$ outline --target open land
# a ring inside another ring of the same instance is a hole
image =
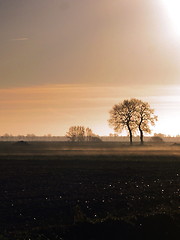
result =
[[[65,240],[82,239],[86,240],[107,239],[179,239],[180,233],[180,144],[150,144],[130,146],[122,143],[91,143],[39,142],[20,143],[6,142],[0,142],[0,240],[29,240],[58,239]]]

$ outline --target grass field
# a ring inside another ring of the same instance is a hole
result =
[[[95,143],[75,144],[54,142],[50,143],[34,142],[27,144],[16,144],[9,142],[1,142],[0,147],[0,167],[1,171],[0,178],[0,240],[24,240],[59,239],[63,240],[84,239],[170,239],[179,239],[180,232],[180,146],[172,144],[133,146],[117,143]]]

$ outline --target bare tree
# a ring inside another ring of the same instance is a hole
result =
[[[112,110],[110,112],[110,119],[108,120],[111,127],[113,127],[115,132],[121,132],[124,130],[128,131],[130,139],[130,143],[132,146],[132,142],[133,132],[135,132],[137,128],[136,122],[134,118],[135,117],[136,109],[136,102],[132,99],[130,100],[125,100],[121,103],[114,105]]]
[[[85,130],[86,134],[86,137],[87,141],[91,141],[93,136],[94,136],[94,135],[91,129],[87,127]]]
[[[100,137],[94,133],[93,132],[88,126],[85,130],[86,134],[86,140],[89,142],[101,142],[102,141]]]
[[[72,128],[71,126],[66,134],[66,137],[69,138],[70,141],[75,142],[83,142],[85,139],[85,130],[84,126],[72,126]]]
[[[93,133],[93,131],[89,128],[88,127],[86,128],[83,126],[72,126],[72,128],[71,126],[66,134],[66,137],[72,142],[81,142],[85,141],[92,142],[100,142],[101,140],[99,136]]]
[[[142,145],[144,142],[144,133],[151,133],[150,125],[154,126],[155,125],[155,121],[157,121],[157,117],[158,116],[154,115],[154,109],[150,108],[150,106],[148,102],[144,102],[138,99],[134,99],[130,100],[133,101],[136,106],[135,119],[138,129],[140,133],[140,140]]]
[[[155,125],[155,121],[157,121],[157,117],[154,113],[154,109],[150,108],[150,107],[149,103],[141,101],[141,100],[134,98],[133,98],[129,100],[125,100],[121,103],[114,105],[113,109],[110,112],[110,117],[109,124],[114,128],[115,132],[122,132],[125,128],[129,133],[130,140],[130,144],[132,144],[132,139],[133,133],[134,133],[138,130],[140,133],[140,140],[142,145],[144,142],[144,133],[151,133],[150,126],[151,125]]]

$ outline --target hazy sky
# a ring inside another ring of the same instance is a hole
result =
[[[155,110],[159,118],[155,131],[173,135],[180,134],[180,34],[179,18],[180,4],[177,0],[0,0],[0,120],[0,134],[8,133],[19,134],[34,133],[38,135],[50,133],[54,135],[64,135],[71,125],[83,125],[91,127],[97,134],[107,134],[114,131],[109,129],[107,122],[112,105],[126,98],[135,97],[148,101]]]

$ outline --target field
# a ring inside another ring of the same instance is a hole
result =
[[[176,144],[166,144],[137,146],[130,146],[118,143],[93,143],[77,144],[54,142],[41,142],[23,143],[1,142],[0,147],[0,240],[39,240],[48,239],[53,240],[57,239],[65,240],[84,239],[82,240],[131,239],[179,239],[180,232],[180,146]]]

